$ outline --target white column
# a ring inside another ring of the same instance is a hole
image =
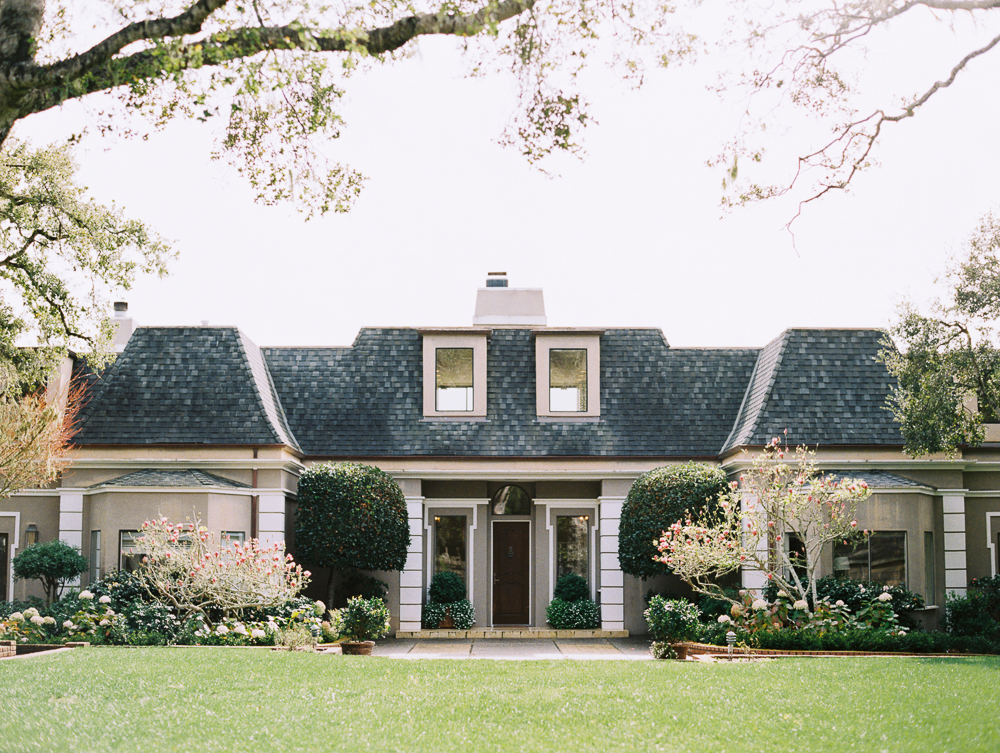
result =
[[[410,534],[410,544],[404,569],[400,574],[399,601],[399,631],[417,631],[421,629],[421,607],[423,599],[423,537],[424,497],[406,497]]]
[[[620,519],[624,498],[601,497],[599,501],[599,556],[602,630],[624,630],[624,587],[623,576],[618,557],[618,538]]]
[[[59,531],[58,538],[76,549],[82,554],[83,530],[83,490],[64,489],[59,491],[60,497],[59,520]],[[78,576],[71,581],[67,581],[67,586],[75,587],[80,585],[80,580]]]
[[[944,550],[945,584],[945,594],[953,592],[963,596],[966,594],[968,581],[967,567],[966,538],[965,489],[942,489]]]
[[[285,523],[285,507],[286,501],[283,493],[262,493],[259,497],[257,523],[258,539],[262,547],[270,546],[276,543],[282,543],[286,542]]]
[[[741,571],[741,587],[751,591],[758,596],[762,595],[763,590],[767,583],[766,573],[758,569],[750,566],[742,566]],[[757,543],[757,550],[762,561],[767,561],[767,536],[762,536]],[[746,505],[755,505],[757,501],[756,495],[742,495],[740,499],[741,509]],[[745,535],[746,524],[745,519],[741,517],[740,523]]]

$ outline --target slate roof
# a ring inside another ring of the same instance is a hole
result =
[[[723,451],[746,445],[763,445],[773,437],[782,437],[786,428],[790,444],[831,445],[902,445],[900,427],[886,407],[886,399],[894,384],[884,365],[875,360],[883,345],[883,333],[877,330],[833,329],[791,329],[761,350],[746,399]]]
[[[122,444],[139,445],[148,444],[287,445],[299,449],[276,400],[267,367],[256,348],[235,328],[183,327],[137,328],[122,354],[103,375],[80,416],[80,429],[73,441],[78,445]]]
[[[238,488],[252,488],[246,484],[203,471],[193,469],[177,470],[143,469],[106,481],[95,484],[89,488],[108,487],[180,487],[187,488],[203,486],[207,487]]]
[[[422,335],[411,329],[364,329],[351,348],[279,348],[263,350],[293,430],[306,455],[344,457],[412,456],[680,456],[715,457],[730,429],[756,356],[757,350],[670,349],[659,330],[607,330],[601,339],[601,417],[599,421],[538,421],[536,410],[534,337],[529,329],[494,329],[488,345],[488,400],[486,421],[424,420],[423,415]]]
[[[539,420],[536,411],[534,335],[530,329],[494,329],[488,338],[487,413],[485,420],[424,419],[421,333],[407,328],[362,329],[351,348],[258,348],[236,328],[137,328],[124,352],[104,376],[82,415],[77,444],[212,444],[229,445],[284,444],[310,457],[342,458],[428,456],[479,457],[644,457],[713,458],[740,446],[760,445],[789,428],[789,442],[828,445],[901,445],[899,429],[883,406],[892,383],[883,365],[873,359],[881,346],[881,334],[873,330],[789,330],[763,349],[670,348],[658,329],[610,329],[601,336],[601,414],[599,419]]]
[[[934,487],[924,483],[912,480],[884,470],[862,469],[864,470],[834,470],[824,471],[823,475],[835,478],[850,478],[865,481],[872,490],[891,488],[904,488],[929,492],[934,491]]]

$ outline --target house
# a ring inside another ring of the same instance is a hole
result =
[[[617,560],[617,533],[622,504],[635,477],[658,466],[690,460],[717,464],[733,475],[749,464],[744,450],[758,448],[788,428],[789,442],[817,445],[820,468],[865,479],[875,492],[859,513],[860,525],[876,532],[867,545],[834,549],[825,556],[823,572],[904,584],[940,608],[948,591],[964,592],[969,578],[996,575],[1000,550],[1000,444],[991,442],[958,456],[915,459],[903,455],[899,427],[884,406],[893,381],[876,358],[884,336],[875,329],[789,329],[761,349],[671,348],[658,328],[548,328],[541,290],[510,288],[504,275],[492,275],[479,293],[471,327],[363,329],[349,348],[260,348],[234,327],[152,327],[135,329],[116,362],[91,384],[91,397],[82,414],[74,462],[55,488],[25,491],[0,503],[3,598],[23,597],[34,585],[10,580],[9,558],[32,537],[64,539],[90,557],[89,583],[138,555],[135,538],[143,520],[162,515],[180,521],[197,516],[215,533],[287,542],[293,554],[296,480],[302,470],[315,462],[351,460],[376,465],[395,477],[406,497],[413,540],[404,571],[388,575],[392,616],[398,631],[419,630],[420,609],[431,575],[446,568],[464,576],[481,626],[543,625],[556,578],[562,572],[578,572],[589,580],[606,629],[644,633],[643,595],[659,585],[622,574]]]

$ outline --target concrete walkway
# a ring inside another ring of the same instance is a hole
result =
[[[372,654],[376,656],[409,659],[484,659],[507,660],[553,660],[572,659],[595,660],[653,660],[649,650],[649,640],[644,638],[551,639],[547,638],[512,639],[460,639],[440,640],[426,639],[418,640],[404,638],[379,640]]]

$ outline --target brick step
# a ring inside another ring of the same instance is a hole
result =
[[[604,630],[600,629],[582,630],[562,630],[527,628],[475,628],[468,630],[440,629],[412,631],[397,631],[396,638],[401,639],[531,639],[558,639],[589,638],[593,639],[608,638],[628,638],[630,633],[626,630]]]

